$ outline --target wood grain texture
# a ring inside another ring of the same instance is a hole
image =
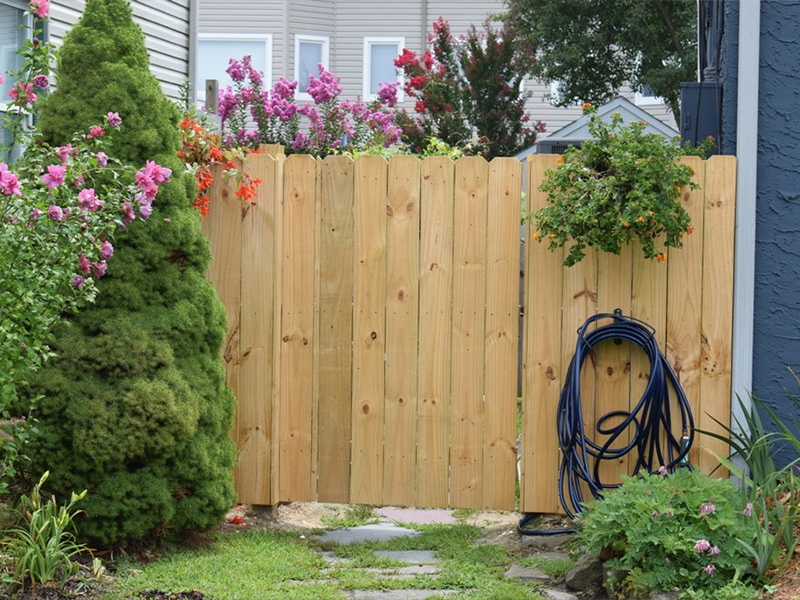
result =
[[[424,160],[421,166],[421,225],[419,339],[417,476],[416,506],[443,507],[448,505],[449,438],[448,433],[450,401],[451,336],[452,303],[454,163],[447,157],[431,157]]]
[[[559,395],[566,372],[566,363],[562,368],[563,350],[562,323],[564,260],[563,249],[556,252],[548,250],[547,241],[540,242],[534,239],[535,227],[529,223],[526,234],[526,267],[524,304],[524,355],[522,457],[521,504],[520,511],[554,513],[561,511],[558,498],[557,475],[561,454],[559,449],[556,424]],[[547,170],[556,168],[557,155],[540,155],[528,158],[526,194],[529,211],[533,212],[546,206],[546,195],[538,191]],[[575,342],[566,342],[573,347]]]
[[[386,354],[385,387],[383,501],[388,504],[402,506],[413,505],[415,501],[416,473],[418,336],[419,292],[420,182],[420,161],[413,156],[400,156],[390,160],[388,177],[387,226]]]
[[[515,510],[516,457],[517,384],[519,336],[520,236],[522,169],[519,161],[512,158],[496,158],[489,164],[486,276],[486,315],[484,359],[485,379],[483,426],[483,492],[482,507],[497,510]]]
[[[314,297],[314,261],[316,190],[316,161],[310,156],[294,155],[286,159],[284,170],[282,273],[281,374],[279,460],[281,464],[279,501],[313,501],[312,470],[313,357]]]
[[[734,238],[736,174],[736,158],[731,156],[714,156],[706,162],[704,205],[704,237],[703,270],[701,379],[700,383],[701,409],[697,419],[699,428],[721,434],[725,432],[713,419],[730,426],[731,406],[731,365],[732,349]],[[701,470],[708,474],[718,463],[717,454],[725,456],[730,450],[725,442],[704,436],[698,463]],[[723,476],[727,473],[716,471],[716,475]]]
[[[464,508],[478,508],[482,507],[483,441],[484,346],[485,305],[486,301],[486,236],[489,164],[481,157],[464,157],[457,161],[455,167],[455,206],[454,221],[452,342],[450,437],[450,506]]]
[[[351,474],[351,503],[380,504],[382,499],[384,399],[385,307],[386,281],[386,214],[388,165],[381,156],[363,156],[356,162],[354,198],[355,206],[354,314],[353,319],[353,374]]]
[[[664,352],[689,402],[694,418],[698,419],[703,409],[701,405],[701,380],[703,267],[705,219],[704,198],[706,191],[706,162],[696,157],[685,157],[682,162],[691,166],[695,172],[693,178],[699,189],[693,190],[685,188],[680,199],[690,216],[693,233],[686,235],[683,240],[683,248],[669,250],[667,263],[668,271],[668,285],[666,321],[667,329],[667,340]],[[693,465],[698,465],[700,446],[707,440],[697,436],[689,458]]]
[[[274,268],[275,264],[275,206],[277,200],[274,183],[277,172],[277,161],[267,155],[249,155],[244,162],[244,169],[252,177],[261,179],[254,202],[242,204],[241,244],[241,319],[239,391],[237,405],[237,445],[238,460],[235,473],[239,501],[249,504],[268,505],[272,503],[271,485],[272,445],[272,389],[274,374],[273,347],[275,312]]]
[[[350,157],[326,157],[321,164],[317,230],[319,238],[317,281],[317,353],[315,365],[318,414],[317,423],[317,501],[347,503],[350,496],[350,459],[352,375],[352,315],[354,234],[354,165]]]

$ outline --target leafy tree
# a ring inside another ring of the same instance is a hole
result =
[[[225,313],[210,283],[203,277],[211,254],[200,227],[200,213],[191,206],[194,182],[176,156],[180,145],[177,109],[164,95],[150,69],[142,32],[135,23],[127,0],[87,0],[84,16],[64,39],[57,90],[42,103],[39,123],[46,139],[53,144],[66,144],[71,132],[98,123],[108,111],[117,111],[125,124],[111,146],[116,156],[139,166],[148,158],[172,170],[172,178],[156,195],[148,227],[137,227],[135,221],[117,240],[115,255],[98,287],[98,302],[69,320],[58,332],[52,347],[57,355],[34,377],[30,392],[44,396],[36,413],[39,423],[30,450],[35,475],[49,469],[48,491],[63,497],[73,490],[88,490],[79,531],[86,539],[103,544],[121,543],[153,534],[203,529],[217,523],[235,500],[232,477],[235,452],[227,434],[232,422],[234,399],[225,385],[219,350],[226,332]]]
[[[647,85],[656,96],[662,97],[675,116],[679,120],[679,83],[696,79],[697,57],[696,0],[506,0],[508,12],[502,17],[536,48],[536,60],[530,71],[531,75],[548,82],[559,81],[558,105],[568,105],[580,102],[604,103],[613,98],[621,86],[628,83],[638,90]]]
[[[452,146],[464,147],[469,153],[482,152],[488,157],[511,155],[534,142],[537,131],[544,131],[542,122],[531,123],[523,108],[527,97],[521,84],[522,79],[531,66],[533,55],[528,44],[516,42],[514,29],[508,25],[497,31],[486,23],[481,31],[472,26],[465,36],[454,38],[446,21],[440,17],[433,25],[433,31],[429,36],[430,48],[420,56],[406,48],[394,63],[406,76],[405,92],[417,100],[414,109],[417,119],[399,112],[396,122],[403,128],[405,141],[416,151],[421,152],[426,146],[425,138],[433,136]],[[479,144],[474,144],[473,132],[477,134]]]

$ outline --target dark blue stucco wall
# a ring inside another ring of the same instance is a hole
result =
[[[800,0],[763,0],[761,4],[761,24],[759,95],[759,124],[757,174],[753,389],[753,393],[772,407],[785,422],[800,419],[797,409],[787,398],[786,390],[800,396],[797,383],[787,367],[800,373],[800,33]],[[727,1],[726,5],[721,66],[723,84],[722,149],[727,155],[736,153],[738,29],[739,2]]]

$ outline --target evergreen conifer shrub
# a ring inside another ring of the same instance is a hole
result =
[[[34,474],[49,470],[48,491],[65,497],[73,490],[89,490],[82,506],[86,516],[78,521],[80,535],[97,544],[119,544],[151,535],[205,529],[220,521],[235,499],[232,474],[236,451],[227,434],[233,420],[234,398],[225,385],[219,350],[226,332],[225,313],[210,283],[203,277],[211,254],[200,227],[200,213],[191,206],[194,184],[175,154],[179,148],[178,113],[149,70],[149,60],[140,28],[133,21],[128,0],[87,0],[84,15],[63,41],[57,89],[41,107],[39,124],[48,142],[64,145],[74,132],[98,123],[109,110],[119,113],[123,122],[113,141],[115,156],[138,166],[151,159],[173,171],[170,183],[161,186],[146,225],[136,220],[117,239],[115,255],[99,285],[98,301],[61,327],[52,346],[57,355],[37,374],[29,392],[45,396],[37,406],[38,429],[29,448]]]

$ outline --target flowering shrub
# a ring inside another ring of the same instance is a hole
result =
[[[375,102],[351,101],[338,102],[340,91],[339,78],[319,65],[319,76],[310,75],[307,90],[314,102],[298,105],[293,98],[298,83],[281,77],[271,90],[262,90],[263,75],[252,67],[250,57],[246,55],[241,61],[232,58],[227,71],[235,85],[229,86],[219,92],[219,112],[222,124],[224,145],[228,147],[278,143],[283,145],[287,152],[310,153],[322,156],[346,148],[358,151],[371,146],[389,147],[400,142],[401,129],[393,123],[393,113],[387,109],[396,103],[397,84],[385,84]],[[305,117],[306,130],[301,132],[301,117]],[[255,123],[255,129],[247,131],[251,122]]]
[[[733,580],[739,582],[738,592],[750,590],[749,594],[735,596],[756,598],[758,594],[742,582],[742,578],[753,574],[747,550],[737,539],[747,539],[749,531],[744,519],[747,510],[731,481],[711,478],[687,469],[680,469],[673,474],[664,476],[657,474],[634,478],[623,477],[623,484],[620,489],[608,493],[601,499],[590,502],[580,524],[579,535],[592,551],[598,553],[611,573],[610,582],[615,593],[643,594],[672,591],[676,587],[682,590],[718,590]]]
[[[50,46],[31,41],[23,50],[23,71],[11,74],[17,80],[9,94],[13,102],[5,123],[12,133],[12,142],[24,148],[22,155],[12,166],[0,161],[0,279],[0,405],[0,419],[7,421],[15,410],[19,389],[50,355],[51,329],[66,314],[74,312],[96,298],[96,279],[104,276],[115,249],[112,241],[116,230],[125,229],[134,219],[148,219],[160,184],[169,180],[171,172],[150,160],[139,170],[122,164],[106,152],[115,131],[121,127],[123,121],[115,111],[107,113],[102,124],[95,124],[63,146],[53,147],[43,141],[38,131],[27,126],[38,100],[48,85]],[[14,441],[0,437],[0,477],[5,485],[14,472]],[[30,3],[29,12],[42,19],[47,17],[48,3],[41,0]]]
[[[481,33],[473,26],[466,35],[457,40],[452,36],[448,23],[440,17],[434,24],[428,41],[432,48],[419,55],[405,48],[394,64],[405,73],[405,92],[417,100],[415,106],[416,119],[406,114],[401,120],[406,140],[417,151],[423,149],[425,137],[436,136],[451,145],[469,145],[475,130],[488,158],[512,155],[533,143],[537,132],[544,132],[544,124],[539,121],[529,125],[529,116],[525,114],[524,107],[527,96],[520,85],[535,56],[532,49],[523,43],[515,41],[514,31],[507,25],[495,32],[487,22]]]
[[[687,154],[704,155],[710,147],[710,141],[695,149],[682,148],[679,138],[668,140],[655,134],[645,134],[645,122],[635,121],[625,126],[619,113],[613,114],[610,122],[603,121],[590,104],[585,104],[583,114],[591,114],[589,127],[592,137],[578,148],[570,147],[558,160],[558,168],[548,171],[540,190],[549,194],[549,205],[533,214],[535,228],[534,239],[548,239],[550,251],[571,243],[564,265],[571,266],[582,260],[587,246],[618,255],[623,246],[638,239],[645,257],[661,262],[667,259],[665,251],[657,246],[657,238],[663,234],[665,247],[681,247],[683,236],[692,233],[689,216],[679,200],[685,188],[694,189],[698,187],[691,179],[693,174],[691,167],[676,163],[679,156]]]
[[[196,197],[193,203],[205,219],[210,207],[210,198],[208,192],[213,183],[213,165],[223,166],[225,177],[236,177],[238,186],[236,193],[243,201],[253,200],[261,180],[257,178],[251,178],[247,173],[237,169],[234,159],[242,160],[250,147],[222,149],[220,135],[209,131],[206,124],[191,111],[186,111],[179,125],[182,135],[181,148],[176,155],[184,161],[187,169],[195,178],[197,185]]]

